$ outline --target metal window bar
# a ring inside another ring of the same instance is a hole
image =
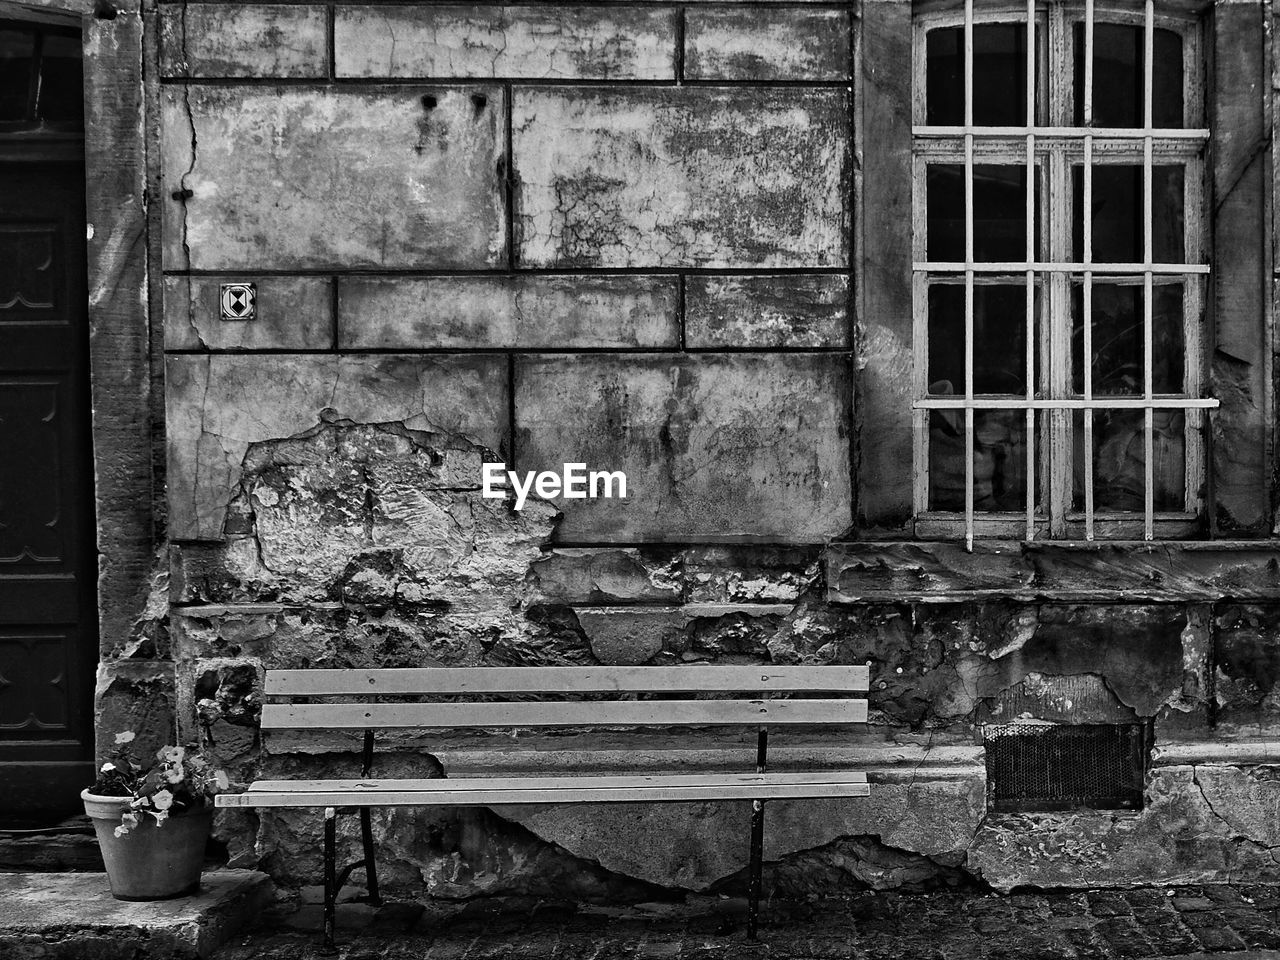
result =
[[[1094,17],[1093,0],[1086,0],[1084,31],[1085,49],[1084,90],[1076,94],[1083,97],[1083,121],[1086,131],[1084,146],[1082,232],[1083,260],[1092,265],[1093,201],[1093,132],[1094,40]],[[1084,398],[1088,402],[1092,401],[1092,377],[1093,359],[1092,324],[1093,270],[1089,269],[1084,272],[1081,322],[1083,330],[1082,364]],[[1084,409],[1084,457],[1085,519],[1086,541],[1093,541],[1095,536],[1094,513],[1094,432],[1093,407]]]
[[[965,534],[967,551],[972,552],[974,536],[974,505],[975,469],[973,391],[974,285],[974,174],[973,147],[974,143],[973,122],[973,33],[974,29],[973,0],[964,0],[964,118],[966,129],[964,136],[965,242],[965,321],[964,344],[965,410]]]
[[[1154,128],[1154,0],[1143,0],[1143,126],[1139,128],[1094,128],[1095,0],[1084,0],[1084,66],[1081,127],[1067,125],[1066,100],[1053,85],[1052,71],[1066,63],[1066,21],[1061,6],[1052,6],[1045,46],[1050,88],[1046,90],[1049,124],[1037,122],[1036,0],[1027,0],[1026,122],[1022,125],[984,126],[974,124],[974,3],[965,0],[963,12],[964,92],[963,127],[914,124],[912,134],[946,154],[948,143],[963,142],[965,213],[965,258],[963,262],[916,261],[916,297],[927,299],[930,276],[962,275],[965,286],[964,360],[965,389],[963,398],[926,396],[927,378],[919,368],[928,347],[917,342],[916,425],[923,435],[915,447],[927,472],[929,410],[941,409],[965,411],[965,542],[971,551],[975,534],[975,483],[974,416],[977,410],[1024,410],[1026,417],[1026,538],[1035,539],[1036,476],[1035,416],[1037,411],[1083,411],[1085,538],[1095,538],[1094,410],[1131,409],[1143,412],[1144,486],[1143,528],[1145,540],[1154,539],[1154,410],[1210,410],[1218,401],[1198,398],[1199,376],[1188,372],[1182,397],[1157,397],[1154,392],[1153,339],[1154,277],[1163,276],[1184,278],[1186,307],[1200,304],[1199,286],[1192,279],[1211,270],[1191,257],[1199,245],[1188,230],[1183,264],[1154,262],[1153,186],[1156,139],[1164,151],[1183,140],[1196,151],[1209,138],[1208,128]],[[974,396],[974,288],[980,276],[1022,273],[1026,287],[1026,399]],[[974,262],[974,165],[976,145],[1016,137],[1024,139],[1026,174],[1026,258],[1024,262]],[[1092,305],[1095,274],[1123,278],[1138,275],[1143,287],[1143,392],[1141,397],[1094,397],[1092,377]],[[1140,140],[1143,189],[1143,259],[1141,263],[1094,263],[1092,245],[1095,138],[1130,155],[1127,146]],[[1071,245],[1063,230],[1064,204],[1067,154],[1060,143],[1041,148],[1039,140],[1051,138],[1083,146],[1083,257],[1079,263],[1062,258]],[[1071,493],[1063,476],[1053,476],[1054,469],[1069,476],[1071,449],[1066,440],[1076,425],[1048,414],[1051,531],[1063,525]],[[1083,397],[1069,397],[1069,331],[1059,330],[1069,316],[1069,277],[1083,277]],[[1048,279],[1045,308],[1050,317],[1048,398],[1036,396],[1035,301],[1037,274]],[[1049,258],[1036,260],[1036,163],[1038,155],[1050,161]],[[917,306],[916,336],[928,338],[928,322]],[[927,507],[928,481],[917,482],[917,507]],[[1196,157],[1176,151],[1185,169],[1195,170]],[[1187,470],[1186,503],[1193,502],[1192,472]],[[1188,308],[1184,318],[1190,326],[1196,316]],[[1186,450],[1192,450],[1188,420]],[[917,258],[925,250],[917,242]]]
[[[1030,268],[1038,272],[1060,274],[1082,274],[1087,271],[1097,274],[1114,275],[1131,275],[1146,272],[1156,275],[1183,276],[1193,274],[1208,274],[1211,268],[1206,264],[1145,263],[1118,263],[1106,262],[1094,263],[1058,261],[1037,261],[1029,264],[1024,261],[987,261],[971,263],[940,261],[920,261],[913,264],[915,271],[931,273],[1020,273]]]
[[[1143,81],[1144,89],[1143,187],[1144,237],[1144,317],[1143,321],[1144,365],[1144,396],[1148,403],[1144,415],[1144,540],[1154,540],[1154,433],[1153,410],[1150,405],[1153,395],[1153,277],[1150,267],[1153,261],[1153,150],[1154,0],[1146,0],[1145,4]]]
[[[1035,271],[1032,265],[1036,259],[1037,235],[1035,220],[1035,183],[1036,137],[1032,126],[1036,119],[1036,0],[1027,0],[1026,120],[1028,125],[1026,140],[1026,242],[1025,251],[1027,263],[1026,280],[1025,332],[1026,368],[1026,457],[1026,541],[1035,540],[1036,451],[1035,446],[1035,408],[1030,405],[1035,399],[1036,373],[1034,365],[1035,321]]]
[[[970,134],[982,137],[995,137],[1018,138],[1033,135],[1038,137],[1082,140],[1093,139],[1131,141],[1145,136],[1148,131],[1145,127],[1128,128],[1112,127],[1089,129],[1078,127],[1047,125],[1006,126],[984,126],[978,125],[948,126],[919,124],[913,125],[912,132],[916,137],[941,137],[950,138],[962,134]],[[1202,141],[1208,138],[1210,131],[1206,128],[1158,128],[1157,135],[1161,139]],[[1092,38],[1092,30],[1088,30],[1088,36]]]

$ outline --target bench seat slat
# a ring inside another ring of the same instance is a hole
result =
[[[432,792],[459,789],[505,792],[550,789],[576,789],[582,786],[624,788],[647,788],[654,785],[685,786],[760,784],[798,784],[867,783],[866,773],[851,771],[802,771],[767,773],[642,774],[559,776],[436,778],[424,779],[270,780],[256,781],[249,786],[249,792],[344,792],[373,793],[402,790]]]
[[[559,693],[732,691],[830,691],[859,692],[868,690],[869,672],[867,666],[723,666],[633,667],[448,667],[360,670],[334,669],[276,670],[267,672],[265,687],[266,696],[347,696],[413,694]]]
[[[261,723],[262,729],[355,729],[556,727],[595,726],[859,724],[867,720],[867,701],[850,699],[815,699],[807,700],[690,700],[563,702],[267,704],[262,708]]]
[[[487,778],[363,781],[260,781],[241,795],[220,794],[215,801],[219,807],[328,807],[437,805],[458,806],[489,806],[511,804],[684,801],[723,799],[771,799],[869,796],[864,773],[787,774],[574,777],[570,778]]]

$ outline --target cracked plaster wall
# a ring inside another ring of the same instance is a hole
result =
[[[855,162],[849,80],[854,26],[846,7],[688,7],[681,12],[619,7],[346,6],[337,10],[330,50],[318,6],[188,3],[160,7],[163,242],[170,562],[128,652],[138,674],[106,685],[99,698],[122,716],[171,702],[184,730],[210,737],[240,783],[258,776],[353,775],[358,763],[350,738],[259,734],[262,671],[278,667],[616,663],[871,663],[871,722],[864,732],[799,731],[774,738],[776,764],[867,765],[876,784],[868,801],[771,804],[766,842],[771,886],[796,893],[982,882],[999,888],[1272,875],[1274,785],[1265,761],[1157,759],[1140,815],[988,816],[978,726],[1028,716],[1059,722],[1152,721],[1158,744],[1276,736],[1272,642],[1280,612],[1264,603],[868,602],[829,596],[824,542],[851,529],[854,287],[850,280]],[[496,892],[561,893],[599,901],[737,888],[746,862],[747,810],[739,803],[384,813],[374,819],[389,885],[459,898]],[[391,736],[377,771],[390,776],[505,770],[668,769],[693,759],[749,770],[755,741],[722,732],[655,731],[636,738],[602,734]],[[661,500],[511,508],[478,495],[482,461],[555,467],[570,451],[662,490]],[[226,811],[216,826],[236,865],[260,865],[281,879],[317,877],[318,816]],[[218,320],[217,286],[231,277],[257,282],[259,319],[247,325]],[[627,85],[680,78],[733,82],[724,88]]]

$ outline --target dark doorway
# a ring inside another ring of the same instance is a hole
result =
[[[56,821],[79,807],[78,792],[92,779],[93,749],[91,697],[97,657],[96,571],[89,399],[83,86],[80,33],[74,26],[0,20],[0,821],[9,826]]]

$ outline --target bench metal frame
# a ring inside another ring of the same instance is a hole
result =
[[[748,895],[747,938],[756,941],[762,888],[764,804],[768,799],[868,796],[866,774],[850,771],[767,772],[769,726],[865,723],[868,703],[849,695],[868,691],[869,669],[861,666],[759,667],[684,666],[680,667],[518,667],[268,671],[261,729],[357,729],[363,732],[361,780],[255,781],[244,794],[217,796],[218,807],[321,807],[324,811],[324,953],[333,954],[337,895],[355,870],[365,870],[370,903],[381,904],[370,820],[372,806],[495,806],[532,803],[661,802],[713,799],[748,799],[752,802]],[[427,729],[537,727],[746,726],[757,728],[755,774],[705,774],[379,780],[373,777],[373,750],[376,729]],[[757,690],[757,699],[449,702],[311,702],[328,697],[471,697],[510,694],[575,695],[594,693],[731,693]],[[338,813],[359,812],[363,858],[337,869],[336,826]],[[834,693],[844,696],[813,699],[770,699],[773,693]]]

